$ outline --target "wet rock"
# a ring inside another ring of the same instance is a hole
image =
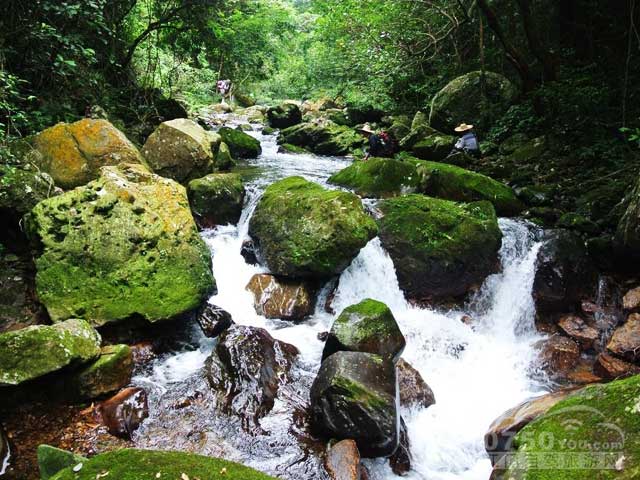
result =
[[[141,366],[148,363],[157,357],[153,343],[150,341],[143,341],[130,346],[132,354],[133,363],[136,367]]]
[[[349,166],[333,175],[329,179],[329,183],[354,190],[359,196],[367,198],[385,198],[394,196],[414,190],[418,183],[417,171],[411,163],[390,159],[372,158],[367,161],[354,162]]]
[[[322,342],[326,342],[329,337],[329,332],[319,332],[317,336],[318,340]]]
[[[305,148],[289,144],[283,144],[278,147],[278,153],[289,154],[307,154],[309,153]]]
[[[37,449],[37,457],[41,480],[48,480],[64,469],[73,467],[79,464],[86,462],[88,458],[75,454],[71,452],[47,445],[40,445]]]
[[[267,117],[269,125],[273,128],[282,129],[294,126],[302,122],[302,114],[300,108],[296,105],[292,103],[284,103],[278,106],[270,108],[267,112]]]
[[[197,224],[202,228],[212,228],[218,225],[237,224],[241,216],[245,195],[245,190],[240,175],[228,173],[222,174],[211,174],[199,179],[193,180],[189,182],[187,190],[190,205]]]
[[[249,132],[253,131],[253,129],[252,125],[245,123],[246,124],[241,124],[236,127],[236,131],[237,130],[244,132]]]
[[[563,332],[568,336],[574,339],[584,350],[593,349],[599,338],[599,331],[585,323],[583,319],[574,315],[565,315],[558,321],[558,325]]]
[[[149,414],[148,409],[147,395],[144,389],[135,387],[131,387],[123,390],[114,396],[100,404],[96,409],[101,421],[107,428],[110,434],[125,439],[130,439],[134,431],[138,429],[143,420],[147,418]]]
[[[290,369],[298,352],[294,346],[276,340],[264,329],[242,326],[233,326],[221,335],[213,353],[206,363],[206,373],[208,381],[219,397],[222,408],[226,413],[240,416],[245,429],[252,429],[258,427],[259,419],[270,412],[282,384],[288,382]]]
[[[356,150],[362,148],[365,144],[364,137],[351,128],[338,125],[330,121],[312,122],[304,123],[282,130],[278,139],[278,144],[290,144],[305,148],[319,155],[326,155],[339,156],[351,154]]]
[[[254,307],[257,313],[271,319],[279,319],[297,321],[301,320],[313,313],[316,300],[316,289],[308,282],[283,279],[279,279],[272,275],[264,274],[258,274],[253,276],[246,288],[254,295]]]
[[[85,399],[93,399],[119,390],[129,383],[133,370],[133,355],[130,347],[126,345],[111,345],[103,347],[97,360],[71,375],[65,382],[69,391],[73,392],[73,396]]]
[[[71,189],[85,184],[99,177],[101,167],[110,166],[126,163],[143,163],[142,157],[136,147],[129,141],[125,135],[106,120],[84,119],[71,124],[60,123],[39,133],[33,141],[35,147],[41,155],[38,160],[40,168],[51,176],[57,186],[66,189]]]
[[[598,355],[594,364],[593,369],[595,374],[607,380],[612,380],[640,374],[640,367],[603,352]]]
[[[72,318],[87,318],[94,326],[140,317],[152,322],[170,319],[196,308],[210,295],[215,286],[211,270],[210,252],[199,234],[191,213],[184,187],[173,181],[150,173],[142,165],[122,165],[115,167],[105,167],[99,179],[85,186],[39,203],[32,212],[27,223],[30,236],[44,247],[35,261],[37,270],[36,283],[38,296],[54,322]]]
[[[235,158],[256,158],[263,152],[259,141],[247,133],[223,126],[218,132],[222,138],[223,142],[228,145],[232,156]]]
[[[11,447],[8,438],[5,433],[1,424],[0,427],[0,477],[5,473],[4,469],[9,465],[12,456],[11,451]]]
[[[485,200],[492,203],[498,215],[503,216],[513,216],[518,214],[523,210],[524,206],[518,199],[512,189],[504,184],[484,175],[453,165],[442,163],[426,161],[415,162],[418,179],[418,187],[420,192],[430,196],[460,202],[468,202]]]
[[[258,265],[259,263],[255,249],[254,243],[250,240],[246,240],[242,245],[241,252],[242,257],[244,258],[246,263],[250,265]]]
[[[406,424],[402,417],[400,420],[400,431],[399,444],[397,449],[389,459],[392,470],[397,476],[406,476],[411,470],[412,457],[408,432]]]
[[[632,312],[636,312],[640,307],[640,286],[629,291],[624,295],[623,300],[623,308],[627,311]]]
[[[555,230],[545,233],[545,242],[539,251],[536,263],[537,266],[532,293],[535,301],[538,314],[548,314],[571,311],[578,308],[583,297],[590,297],[593,292],[597,278],[597,273],[588,255],[582,239],[574,233],[563,230]]]
[[[544,414],[553,406],[573,393],[577,389],[565,389],[528,400],[513,408],[507,411],[495,420],[490,426],[484,438],[485,448],[492,462],[492,465],[496,465],[505,455],[516,449],[513,443],[516,434],[528,424]]]
[[[327,190],[300,177],[291,177],[270,185],[261,199],[250,222],[249,232],[271,272],[275,275],[296,278],[327,278],[342,273],[359,252],[377,233],[375,222],[366,214],[359,198],[352,193]]]
[[[631,314],[628,318],[625,324],[615,330],[611,339],[607,345],[607,350],[617,356],[625,359],[631,362],[637,362],[640,358],[640,314]]]
[[[107,479],[165,479],[178,480],[198,479],[259,480],[275,480],[274,478],[250,468],[230,461],[178,451],[163,451],[128,449],[122,449],[100,454],[89,459],[78,472],[74,472],[72,467],[59,472],[52,480],[94,480],[102,478]]]
[[[360,462],[360,453],[354,440],[342,440],[331,446],[328,450],[325,459],[325,468],[331,480],[362,480],[362,466]]]
[[[482,72],[476,71],[468,73],[453,80],[434,96],[432,101],[429,122],[432,127],[444,132],[451,132],[459,123],[473,118],[473,122],[480,131],[484,131],[490,124],[492,120],[505,113],[518,96],[518,89],[504,76],[491,72],[484,72],[484,80]],[[477,93],[483,91],[480,84],[483,80],[485,84],[486,98]]]
[[[557,223],[557,227],[575,230],[582,233],[590,235],[597,235],[602,230],[595,222],[579,214],[571,212],[563,214],[559,219]]]
[[[436,403],[434,393],[424,380],[419,372],[403,359],[401,359],[396,363],[399,388],[400,405],[405,408],[410,408],[414,407],[421,408],[427,408]]]
[[[146,159],[153,171],[162,176],[183,183],[207,175],[215,169],[215,154],[221,142],[220,136],[204,129],[194,121],[183,118],[162,123],[147,140],[142,150]]]
[[[350,351],[376,354],[388,360],[396,362],[404,350],[406,343],[405,339],[390,309],[383,303],[370,299],[366,299],[359,303],[346,308],[334,322],[325,345],[322,358],[324,360],[338,351]]]
[[[73,319],[50,326],[34,326],[19,330],[0,334],[0,386],[17,385],[74,364],[81,364],[91,361],[100,354],[101,337],[88,323],[82,320]]]
[[[324,360],[311,389],[311,408],[312,424],[319,433],[331,438],[355,440],[363,457],[376,457],[393,455],[399,443],[399,421],[396,403],[396,382],[394,365],[378,356],[372,354],[357,352],[338,352]]]
[[[231,314],[219,307],[208,303],[206,303],[200,309],[197,316],[197,320],[205,336],[212,338],[216,338],[229,328],[234,324]]]
[[[548,372],[553,378],[564,378],[575,367],[580,357],[580,349],[574,340],[557,334],[537,344],[541,349],[539,357],[542,368]]]
[[[379,206],[384,216],[379,220],[381,241],[391,257],[396,269],[400,286],[410,299],[421,302],[465,295],[472,287],[482,284],[487,275],[495,271],[498,265],[498,257],[502,236],[493,206],[488,202],[479,202],[464,204],[417,195],[407,195],[382,202]]]
[[[535,421],[528,424],[516,435],[515,444],[518,450],[512,458],[511,467],[503,478],[543,478],[541,472],[550,473],[549,478],[559,478],[548,470],[542,470],[532,464],[530,459],[558,459],[579,458],[581,465],[602,465],[602,461],[611,462],[611,478],[633,478],[638,467],[636,453],[640,438],[637,426],[637,416],[629,413],[637,409],[640,386],[640,375],[605,384],[591,385],[580,390],[555,405]],[[574,470],[562,470],[561,476],[579,478],[597,478],[598,473],[591,470]]]

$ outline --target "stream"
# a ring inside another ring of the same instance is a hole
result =
[[[534,326],[535,311],[531,293],[539,244],[536,228],[520,220],[500,219],[504,237],[500,255],[502,271],[489,277],[476,295],[456,310],[444,311],[414,307],[407,302],[399,288],[393,263],[376,238],[370,242],[341,276],[332,305],[337,315],[346,307],[367,298],[379,299],[391,308],[408,342],[403,358],[416,368],[435,393],[436,404],[427,409],[401,411],[408,428],[413,457],[412,472],[405,478],[437,480],[490,478],[491,465],[484,449],[483,436],[491,422],[503,412],[530,397],[546,392],[547,386],[534,367],[535,352],[532,345],[541,338]],[[181,349],[160,357],[133,378],[133,383],[148,391],[150,415],[133,437],[137,447],[185,450],[239,461],[270,474],[289,479],[317,479],[325,475],[309,438],[301,427],[300,414],[308,404],[308,391],[319,367],[323,345],[317,334],[328,331],[335,317],[323,309],[329,288],[322,290],[314,316],[300,324],[269,320],[255,313],[252,295],[244,289],[252,276],[266,270],[246,263],[239,250],[247,236],[248,222],[264,188],[275,181],[295,174],[324,185],[330,175],[350,164],[350,159],[277,153],[276,136],[252,132],[263,146],[263,155],[247,164],[259,171],[248,183],[244,212],[238,226],[225,226],[202,233],[211,251],[218,293],[209,300],[232,314],[235,323],[263,328],[276,338],[294,345],[301,351],[292,373],[293,381],[281,389],[272,412],[261,420],[261,432],[245,433],[238,420],[219,413],[202,368],[216,341],[205,338],[196,324]],[[397,479],[385,460],[365,460],[373,480]],[[460,321],[464,314],[472,319],[467,323]]]

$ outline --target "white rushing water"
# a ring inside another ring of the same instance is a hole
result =
[[[465,306],[456,311],[439,311],[414,307],[407,303],[399,288],[393,264],[377,238],[369,243],[340,278],[333,305],[335,312],[369,297],[382,301],[391,308],[407,340],[407,346],[403,357],[419,371],[435,393],[436,404],[428,409],[402,412],[408,427],[413,456],[413,470],[408,478],[436,480],[441,479],[487,479],[491,471],[490,462],[484,451],[483,436],[490,423],[502,413],[527,398],[542,392],[543,388],[531,380],[531,368],[534,352],[532,345],[539,339],[534,328],[534,308],[531,294],[538,244],[531,228],[521,221],[502,219],[500,223],[504,236],[501,254],[502,272],[488,278],[478,294]],[[210,301],[231,313],[236,323],[265,328],[276,338],[295,345],[301,352],[298,362],[302,389],[307,389],[319,367],[323,344],[317,338],[318,333],[329,330],[334,317],[323,310],[324,302],[319,300],[316,314],[301,324],[268,320],[255,313],[251,294],[244,289],[251,277],[264,269],[246,264],[240,252],[243,241],[247,238],[248,221],[261,192],[267,184],[285,176],[300,175],[323,184],[331,174],[349,164],[346,159],[278,154],[274,138],[254,133],[262,141],[264,152],[260,159],[250,162],[262,170],[250,184],[247,204],[239,225],[222,227],[203,234],[212,252],[214,273],[219,291]],[[152,370],[134,379],[135,383],[147,386],[151,393],[152,417],[135,438],[141,446],[163,446],[151,440],[154,410],[163,408],[163,397],[182,388],[198,375],[214,343],[198,334],[201,347],[165,356],[155,363]],[[271,473],[287,476],[282,464],[287,457],[258,458],[236,451],[229,456]],[[374,479],[397,479],[383,460],[367,462]],[[271,428],[288,413],[268,417],[263,420]],[[173,428],[179,430],[180,418],[169,417]],[[203,453],[219,452],[204,447],[198,448]],[[461,322],[463,314],[471,317],[471,322]],[[155,418],[160,424],[168,419]]]

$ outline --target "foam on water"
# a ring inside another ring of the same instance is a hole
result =
[[[483,436],[490,423],[503,412],[527,398],[542,393],[542,387],[531,380],[530,370],[534,354],[533,345],[539,338],[533,325],[534,309],[531,293],[537,252],[540,247],[530,226],[516,220],[500,220],[504,238],[501,253],[502,272],[489,277],[474,298],[458,311],[440,311],[412,306],[405,299],[399,287],[392,261],[376,238],[367,245],[340,278],[332,305],[336,312],[366,298],[373,298],[386,303],[392,310],[407,340],[407,346],[403,357],[417,369],[434,391],[437,403],[428,409],[402,412],[408,427],[414,458],[411,479],[487,479],[492,468],[484,451]],[[251,294],[244,289],[251,277],[265,269],[246,264],[240,253],[243,241],[247,238],[248,221],[265,186],[280,178],[296,175],[324,184],[330,175],[349,163],[345,159],[297,155],[278,154],[275,137],[253,133],[263,144],[263,155],[253,163],[261,168],[261,175],[250,185],[247,203],[239,225],[222,227],[205,233],[204,237],[212,252],[214,274],[218,285],[218,293],[209,300],[231,313],[236,323],[265,328],[276,338],[295,345],[300,349],[299,367],[306,386],[319,367],[323,344],[317,340],[318,333],[329,330],[334,317],[324,311],[324,300],[320,301],[313,317],[301,324],[269,320],[256,314]],[[136,383],[155,386],[154,395],[161,395],[177,388],[200,370],[214,343],[200,336],[198,349],[168,355],[155,363],[151,372],[135,379]],[[287,470],[277,469],[278,458],[269,460],[239,455],[244,461],[267,471],[287,477]],[[374,479],[396,479],[384,461],[368,461]],[[263,426],[273,427],[275,423],[282,422],[286,402],[277,402],[275,412],[264,419]],[[469,326],[460,320],[464,313],[473,319]],[[144,428],[138,442],[144,444]]]

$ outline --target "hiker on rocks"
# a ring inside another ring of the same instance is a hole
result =
[[[479,142],[476,134],[474,131],[474,126],[462,123],[454,129],[456,133],[460,134],[460,138],[455,145],[449,156],[462,152],[477,158],[480,157],[481,153],[479,147]]]
[[[222,98],[222,103],[224,103],[225,98],[229,92],[231,88],[231,81],[228,79],[224,80],[218,80],[216,86],[217,90],[220,94]]]
[[[397,142],[390,133],[384,131],[377,133],[371,129],[370,125],[366,124],[359,130],[368,140],[369,148],[363,160],[366,161],[371,157],[375,157],[392,158],[397,152]]]

